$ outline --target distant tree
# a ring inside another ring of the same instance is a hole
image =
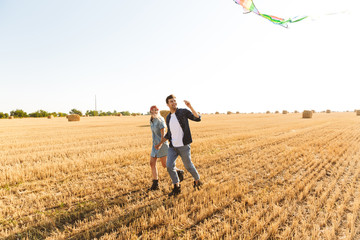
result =
[[[77,114],[81,116],[82,116],[82,112],[81,111],[76,109],[73,109],[68,113],[73,114]]]
[[[46,117],[50,115],[51,114],[46,111],[42,110],[39,110],[35,112],[29,114],[30,117]]]
[[[99,112],[94,110],[87,110],[85,115],[92,116],[99,116]]]
[[[23,118],[28,116],[27,113],[20,109],[16,109],[18,110],[14,110],[10,112],[10,116],[13,116],[17,118]]]
[[[29,117],[41,117],[40,113],[38,110],[37,112],[29,113]]]
[[[130,116],[131,115],[129,111],[124,111],[120,112],[123,116]]]
[[[42,117],[46,117],[50,115],[50,113],[46,111],[42,110],[39,110]]]
[[[5,114],[2,112],[0,112],[0,119],[5,118]]]
[[[68,115],[66,113],[58,112],[57,115],[59,117],[65,117]]]

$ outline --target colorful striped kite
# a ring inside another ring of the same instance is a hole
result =
[[[235,3],[241,5],[244,9],[244,13],[254,12],[254,13],[267,19],[275,24],[277,24],[287,28],[287,23],[292,23],[300,21],[306,18],[307,16],[302,17],[298,17],[290,18],[286,20],[285,19],[270,15],[265,14],[261,14],[255,6],[252,0],[234,0]]]

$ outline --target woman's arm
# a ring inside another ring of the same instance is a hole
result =
[[[161,145],[168,139],[164,138],[165,131],[163,130],[166,128],[162,128],[161,130],[160,128],[161,134],[161,140],[159,144],[155,145],[155,149],[157,150],[160,149]]]
[[[162,128],[161,130],[160,128],[161,134],[161,139],[163,139],[165,134],[165,133],[164,129],[166,128]]]

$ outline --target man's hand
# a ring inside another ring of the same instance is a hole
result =
[[[199,118],[199,115],[198,114],[194,109],[189,101],[185,100],[184,101],[185,105],[192,111],[193,115],[197,118]]]
[[[191,109],[192,106],[191,105],[189,101],[185,100],[184,101],[185,105]]]

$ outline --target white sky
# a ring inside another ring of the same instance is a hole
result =
[[[334,111],[360,109],[360,97],[358,93],[360,44],[358,0],[254,0],[260,12],[286,18],[301,15],[311,15],[308,19],[289,25],[288,29],[276,25],[252,13],[243,15],[242,8],[231,0],[182,0],[93,1],[85,0],[44,0],[24,1],[0,0],[0,112],[22,109],[28,113],[39,110],[69,112],[73,107],[83,111],[94,109],[94,96],[97,95],[98,110],[113,111],[147,112],[150,106],[155,104],[166,110],[165,97],[173,92],[177,97],[180,107],[185,107],[181,100],[189,100],[198,112],[228,111],[253,112],[314,109],[318,111],[329,109]]]

